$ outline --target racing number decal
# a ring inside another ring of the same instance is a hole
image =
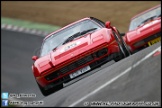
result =
[[[64,52],[75,47],[76,46],[80,44],[80,41],[76,42],[74,42],[69,44],[64,47],[62,47],[64,48],[60,50],[60,52]]]
[[[66,51],[76,46],[77,44],[78,43],[73,43],[69,45],[64,48],[64,51]]]

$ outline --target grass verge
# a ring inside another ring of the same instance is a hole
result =
[[[22,20],[14,19],[3,17],[1,17],[1,24],[8,24],[20,27],[22,27],[30,29],[35,29],[48,32],[52,32],[60,28],[62,27],[51,25],[40,23],[33,22],[29,21]]]

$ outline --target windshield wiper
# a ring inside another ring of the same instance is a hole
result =
[[[161,14],[160,14],[156,17],[161,17]]]
[[[81,35],[81,34],[82,33],[79,32],[75,33],[75,34],[71,36],[66,39],[65,40],[62,44],[63,45],[68,42],[73,40],[75,38]]]
[[[71,36],[66,39],[65,40],[65,41],[60,43],[55,47],[52,49],[53,51],[58,47],[61,45],[62,45],[70,41],[72,41],[72,40],[80,35],[80,32],[79,32],[75,33],[75,34]]]
[[[61,43],[57,45],[57,46],[52,49],[53,51],[63,43]]]
[[[81,32],[78,32],[71,36],[66,39],[62,44],[63,45],[66,43],[71,41],[77,37],[87,33],[91,31],[98,29],[96,28],[91,28],[93,29],[89,29]]]
[[[138,27],[149,21],[154,19],[155,18],[160,17],[158,16],[153,16],[147,19],[140,23],[142,24],[138,25]]]
[[[81,35],[85,34],[89,32],[97,29],[98,28],[94,28],[86,30],[85,30],[81,32]]]

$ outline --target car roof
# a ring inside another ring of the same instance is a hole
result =
[[[141,15],[142,14],[154,9],[158,7],[161,7],[161,4],[157,5],[151,8],[140,13],[131,18],[131,20]]]
[[[82,21],[87,19],[91,19],[91,17],[86,17],[84,18],[83,18],[74,22],[67,25],[63,27],[62,28],[55,31],[47,35],[44,39],[45,40],[53,34],[62,30],[70,26]]]

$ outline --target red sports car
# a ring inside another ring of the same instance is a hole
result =
[[[160,41],[161,41],[161,5],[158,5],[154,7],[141,13],[137,15],[132,18],[130,23],[129,30],[125,35],[124,38],[126,39],[124,39],[129,46],[132,53],[136,52],[142,49],[152,45]]]
[[[40,55],[38,56],[34,56],[31,58],[35,61],[32,66],[33,73],[41,91],[44,96],[48,95],[54,91],[62,88],[63,87],[63,83],[65,83],[81,75],[86,72],[87,72],[108,61],[113,60],[117,61],[121,59],[130,55],[130,52],[126,44],[123,40],[119,34],[118,30],[110,25],[110,20],[105,23],[96,18],[92,17],[87,17],[66,26],[48,35],[44,40],[40,51]]]

